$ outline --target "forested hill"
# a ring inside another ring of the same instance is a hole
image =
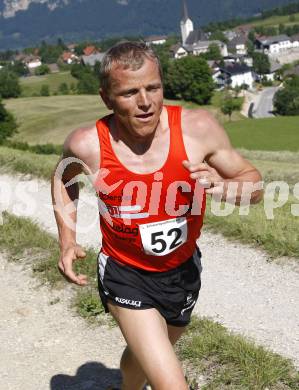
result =
[[[176,0],[4,0],[0,0],[0,49],[15,48],[27,46],[35,44],[43,39],[48,40],[60,37],[66,40],[98,39],[113,35],[144,35],[178,33],[180,20],[182,12],[182,0]],[[264,10],[294,2],[289,0],[197,0],[187,0],[189,15],[195,24],[195,28],[206,24],[212,21],[230,19],[236,17],[248,17],[259,13]]]

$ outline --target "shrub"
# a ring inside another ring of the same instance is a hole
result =
[[[17,125],[13,116],[13,115],[6,110],[3,104],[0,99],[0,143],[1,143],[12,136],[17,132]]]
[[[44,83],[41,87],[40,92],[40,96],[50,96],[50,92],[49,85],[45,84]]]

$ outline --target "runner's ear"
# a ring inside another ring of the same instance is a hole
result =
[[[99,90],[99,93],[106,106],[110,111],[111,109],[112,111],[113,107],[112,103],[106,91],[104,91],[101,87]]]

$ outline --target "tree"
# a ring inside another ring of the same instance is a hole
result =
[[[11,71],[12,71],[19,76],[25,76],[25,75],[29,74],[29,70],[27,66],[21,61],[13,61],[15,62],[8,67]]]
[[[21,89],[18,76],[13,72],[7,69],[2,69],[4,70],[0,70],[0,96],[3,98],[15,98],[21,95]]]
[[[17,126],[14,118],[13,115],[6,110],[0,98],[0,143],[14,135],[17,131]]]
[[[213,43],[209,45],[208,51],[204,55],[207,60],[213,60],[218,61],[222,59],[222,57],[221,52],[219,46],[215,43]]]
[[[241,108],[241,100],[237,98],[232,97],[231,95],[227,95],[222,101],[221,106],[221,110],[224,114],[229,116],[229,120],[231,121],[231,116],[234,110],[235,111],[239,111]]]
[[[253,67],[254,69],[259,75],[269,73],[270,71],[270,63],[269,59],[267,55],[263,53],[256,52],[254,53],[253,54]]]
[[[43,64],[41,65],[36,68],[35,67],[34,74],[38,76],[40,75],[44,75],[50,73],[50,68],[45,64]]]
[[[214,88],[214,84],[209,67],[205,59],[200,56],[199,57],[193,56],[189,56],[181,59],[173,60],[169,65],[168,71],[165,80],[165,95],[167,98],[182,99],[195,102],[199,104],[208,104],[212,96]]]
[[[69,93],[69,89],[67,83],[64,82],[59,85],[59,89],[58,90],[61,95],[68,95]]]
[[[78,83],[77,88],[79,94],[98,94],[99,86],[99,82],[96,77],[93,74],[89,73],[85,73],[87,74],[83,74],[82,78],[80,79]]]
[[[248,39],[246,43],[247,51],[247,52],[249,56],[253,56],[254,55],[255,47],[254,43],[250,40]]]
[[[50,96],[50,92],[49,85],[45,84],[44,83],[41,87],[40,92],[40,96]]]
[[[218,30],[217,30],[213,32],[212,32],[209,38],[209,40],[218,40],[225,43],[228,43],[228,40],[222,31]]]
[[[294,76],[285,82],[284,88],[277,91],[274,97],[274,107],[277,113],[281,115],[299,115],[299,76]]]
[[[64,50],[62,46],[58,45],[49,45],[45,42],[43,41],[39,49],[39,53],[41,57],[42,62],[47,64],[56,63],[58,59]]]
[[[254,44],[255,42],[255,38],[256,40],[255,36],[255,32],[252,30],[250,30],[248,34],[248,40],[252,42]]]
[[[284,24],[280,23],[278,28],[279,34],[285,34],[286,30],[286,29]]]

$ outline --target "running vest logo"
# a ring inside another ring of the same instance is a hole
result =
[[[128,299],[117,297],[115,297],[115,301],[120,303],[123,304],[124,304],[136,307],[141,307],[141,303],[143,302],[139,301],[136,301]]]
[[[120,225],[116,225],[114,222],[112,227],[115,232],[127,234],[132,235],[136,237],[138,234],[138,228],[131,228],[122,224]]]
[[[149,217],[149,213],[148,212],[144,213],[141,213],[141,206],[137,205],[131,206],[122,206],[110,205],[106,204],[106,206],[111,216],[112,217],[120,219],[140,219]]]
[[[100,193],[100,197],[103,201],[108,200],[114,201],[118,201],[120,202],[124,200],[128,200],[128,201],[132,200],[132,197],[130,196],[113,196],[108,194],[104,194]]]

